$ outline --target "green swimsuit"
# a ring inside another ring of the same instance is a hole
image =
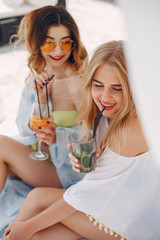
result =
[[[72,111],[53,111],[52,115],[53,117],[53,121],[56,125],[58,127],[70,127],[75,125],[75,121],[78,116],[78,111],[74,110],[70,110]]]

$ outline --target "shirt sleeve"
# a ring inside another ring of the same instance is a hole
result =
[[[67,145],[69,142],[69,135],[73,132],[78,130],[78,127],[74,126],[69,128],[57,127],[56,130],[56,144],[51,144],[49,147],[50,153],[52,160],[52,161],[57,168],[60,168],[64,163],[68,165],[70,165],[70,157],[69,159],[68,155],[70,151],[70,150],[67,149]]]
[[[17,114],[16,121],[17,127],[21,136],[27,136],[32,135],[32,137],[34,133],[33,131],[30,127],[29,125],[30,117],[33,107],[33,106],[35,99],[35,95],[32,89],[31,88],[26,86],[23,90],[22,93],[19,104],[18,112]]]

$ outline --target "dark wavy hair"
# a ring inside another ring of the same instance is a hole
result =
[[[62,6],[47,6],[34,10],[24,16],[19,26],[17,34],[12,37],[16,38],[15,44],[25,43],[27,49],[30,53],[28,60],[28,66],[32,72],[34,69],[37,73],[41,73],[45,67],[45,61],[41,53],[40,48],[46,37],[48,29],[52,26],[58,26],[62,25],[66,27],[70,31],[71,37],[74,42],[74,46],[72,50],[71,54],[68,60],[68,62],[74,65],[76,71],[81,70],[83,64],[83,60],[88,56],[87,52],[80,39],[79,31],[77,25],[72,17],[68,11]]]

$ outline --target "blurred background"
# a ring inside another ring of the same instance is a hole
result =
[[[14,49],[13,45],[8,45],[9,37],[16,30],[16,26],[20,21],[24,14],[35,8],[51,4],[55,5],[58,4],[64,5],[76,21],[80,31],[81,39],[87,49],[90,57],[91,56],[95,48],[106,41],[123,39],[127,39],[123,15],[121,9],[115,5],[113,1],[91,0],[27,0],[29,1],[21,0],[0,0],[0,134],[11,136],[18,134],[17,128],[15,124],[15,120],[20,96],[25,83],[25,79],[29,71],[26,62],[28,54],[24,46],[19,46],[18,48]]]

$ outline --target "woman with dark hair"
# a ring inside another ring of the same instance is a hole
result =
[[[78,175],[73,171],[69,161],[66,145],[70,133],[76,129],[75,123],[81,103],[81,92],[80,88],[81,78],[83,74],[83,68],[87,62],[87,52],[80,39],[78,28],[74,20],[67,10],[61,6],[46,6],[30,12],[21,21],[17,35],[12,36],[16,39],[16,44],[25,43],[27,49],[29,53],[28,62],[30,73],[26,80],[26,86],[23,91],[19,105],[18,115],[16,120],[20,135],[26,137],[30,136],[26,147],[25,145],[5,136],[0,136],[0,174],[1,178],[0,185],[0,193],[5,185],[6,179],[8,175],[18,177],[33,187],[38,186],[44,186],[62,188],[66,188],[83,178],[83,174]],[[47,83],[48,94],[51,100],[53,112],[52,111],[53,121],[47,122],[48,127],[42,127],[39,133],[35,134],[29,124],[32,109],[35,101],[37,101],[36,96],[36,88],[33,80],[36,80],[40,101],[42,102],[46,95],[46,85]],[[51,160],[41,161],[35,161],[28,156],[36,147],[37,139],[42,141],[42,149],[48,152]]]

